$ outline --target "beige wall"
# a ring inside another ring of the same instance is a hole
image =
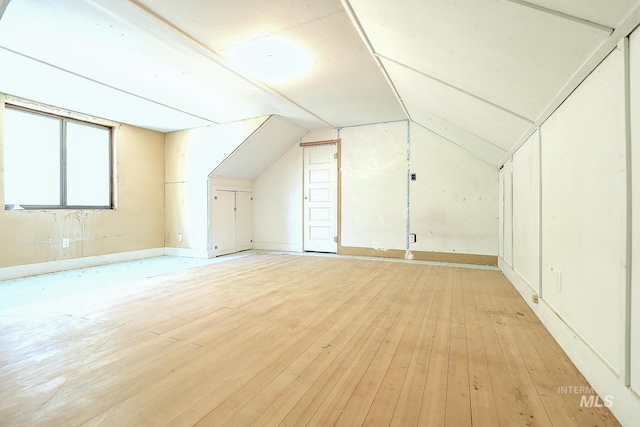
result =
[[[179,249],[181,255],[204,257],[208,257],[208,186],[209,174],[258,128],[264,123],[267,117],[262,117],[224,124],[173,132],[166,134],[165,151],[165,247]],[[182,242],[178,239],[182,234]]]
[[[0,168],[0,242],[0,267],[4,267],[102,255],[164,247],[164,134],[120,124],[117,128],[114,151],[116,182],[116,209],[112,210],[4,210],[4,189],[3,168]],[[0,164],[2,166],[4,109],[4,96],[0,94]],[[70,238],[69,248],[62,248],[62,238]]]

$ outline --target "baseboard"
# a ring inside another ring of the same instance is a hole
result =
[[[0,268],[0,280],[7,280],[56,272],[91,267],[120,262],[124,262],[147,258],[156,257],[165,255],[165,248],[154,248],[143,250],[126,252],[95,256],[69,259],[54,261],[22,265]]]
[[[498,257],[491,255],[467,254],[420,251],[411,251],[414,260],[441,262],[479,265],[498,266]]]
[[[375,257],[389,258],[398,259],[405,259],[406,251],[402,250],[392,249],[378,249],[361,247],[339,246],[338,245],[337,254],[340,255],[358,256]]]
[[[379,249],[358,247],[338,246],[338,255],[346,255],[390,258],[399,259],[409,259],[425,261],[464,264],[483,265],[498,266],[498,256],[453,253],[422,251],[409,251],[394,249]]]
[[[259,242],[253,241],[253,249],[256,250],[277,251],[286,252],[303,252],[302,244],[292,243],[279,243]]]
[[[640,399],[630,388],[625,386],[622,380],[609,367],[573,329],[562,320],[560,316],[540,297],[537,304],[532,302],[532,296],[537,294],[527,282],[503,260],[499,259],[498,265],[500,269],[551,334],[592,387],[601,397],[611,396],[613,404],[609,409],[623,426],[637,424],[637,414],[640,414]]]
[[[195,249],[187,248],[183,248],[165,247],[164,250],[163,255],[169,256],[173,256],[189,258],[196,258],[207,259],[212,257],[207,250]]]

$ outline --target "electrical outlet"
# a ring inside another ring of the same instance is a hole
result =
[[[181,242],[183,241],[183,237],[182,233],[179,233],[178,236],[178,241]]]
[[[532,298],[532,302],[536,304],[538,304],[539,300],[539,298],[537,294],[534,294],[530,297]]]
[[[65,248],[69,248],[69,239],[67,238],[63,238],[62,241],[62,247]]]
[[[417,237],[415,233],[412,233],[409,235],[410,239],[409,238],[410,243],[416,243],[417,241]]]

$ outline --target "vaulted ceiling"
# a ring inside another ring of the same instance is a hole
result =
[[[273,114],[309,130],[409,119],[494,165],[500,165],[640,21],[639,0],[527,0],[406,0],[393,2],[386,0],[179,0],[0,0],[0,92],[14,96],[164,132]],[[298,77],[283,80],[265,78],[238,59],[237,52],[257,46],[252,55],[286,69],[294,69],[293,58],[269,51],[261,41],[275,39],[291,41],[309,56],[308,70]]]

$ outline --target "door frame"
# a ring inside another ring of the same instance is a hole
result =
[[[341,181],[341,139],[340,138],[333,140],[326,140],[303,142],[299,144],[301,148],[323,145],[336,145],[337,153],[337,183],[336,181],[337,189],[337,204],[336,208],[337,222],[336,226],[337,240],[337,248],[336,253],[340,255],[341,249],[341,200],[342,196]],[[303,184],[302,205],[304,210],[304,183],[305,179],[304,174],[304,164],[303,166],[303,177],[302,175]],[[303,221],[303,241],[302,248],[304,252],[304,220]],[[304,213],[302,212],[303,216],[304,219]]]

